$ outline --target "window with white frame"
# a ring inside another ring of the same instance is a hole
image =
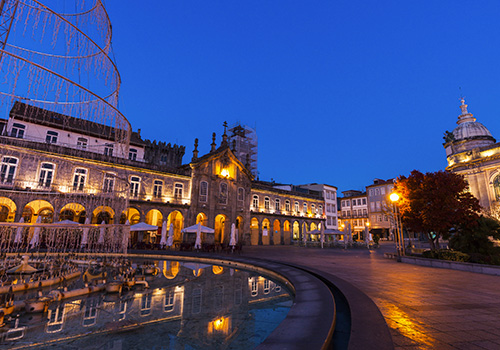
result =
[[[275,199],[275,209],[276,211],[280,211],[281,209],[280,199],[276,198],[278,199]]]
[[[363,209],[363,215],[366,216],[367,216],[367,209]]]
[[[201,181],[200,184],[199,201],[202,202],[207,202],[208,198],[208,182],[206,181]]]
[[[258,209],[259,205],[259,199],[258,195],[253,195],[252,203],[252,207],[255,209]]]
[[[263,290],[264,294],[268,294],[270,291],[270,280],[266,279],[264,279],[264,283]]]
[[[228,187],[227,183],[223,182],[221,183],[220,183],[219,202],[219,204],[227,204],[228,194]]]
[[[297,201],[295,201],[294,206],[295,212],[298,213],[299,211],[299,202]]]
[[[165,294],[164,305],[164,310],[165,312],[169,312],[173,311],[174,307],[174,295],[175,297],[174,290],[172,289],[168,290],[167,290]]]
[[[54,164],[48,163],[42,163],[41,165],[39,179],[39,186],[48,188],[49,186],[50,188],[53,179],[54,169],[55,168]]]
[[[130,179],[130,194],[132,197],[136,197],[139,195],[140,185],[141,180],[140,177],[134,176],[133,175]]]
[[[46,142],[49,143],[57,143],[58,135],[58,133],[54,131],[48,130],[46,136]]]
[[[137,156],[138,152],[137,149],[130,148],[129,150],[129,154],[128,159],[130,160],[134,160],[134,162],[137,158]]]
[[[106,143],[108,144],[105,144],[104,151],[104,155],[111,156],[113,156],[114,145],[110,143]]]
[[[174,197],[177,198],[182,198],[183,196],[183,184],[181,183],[175,183],[174,186]]]
[[[82,191],[84,188],[86,180],[87,174],[87,169],[81,168],[77,168],[75,171],[74,175],[73,186],[73,190],[78,191]]]
[[[264,208],[267,210],[271,209],[270,208],[270,199],[269,197],[265,197],[264,200]]]
[[[3,157],[2,160],[0,171],[0,182],[4,184],[12,184],[13,180],[15,177],[17,169],[18,164],[18,160],[17,158],[9,157]]]
[[[254,278],[251,278],[251,296],[254,297],[258,295],[258,281],[256,277],[252,277]]]
[[[245,192],[244,188],[240,188],[242,187],[238,188],[238,201],[244,201],[245,196]]]
[[[25,125],[17,123],[13,123],[13,126],[11,130],[11,137],[20,138],[24,138],[24,135],[26,127]]]
[[[77,148],[84,150],[86,150],[87,149],[88,141],[86,138],[80,137],[77,140]]]
[[[156,198],[160,198],[162,197],[163,181],[159,180],[154,180],[153,192],[153,196]]]
[[[113,174],[107,173],[104,175],[103,192],[107,193],[111,193],[114,191],[114,187],[115,175]]]
[[[290,200],[286,200],[285,203],[285,209],[288,213],[291,209]]]
[[[330,199],[330,191],[325,191],[326,193],[326,199]]]
[[[141,301],[140,315],[143,316],[149,315],[151,313],[152,309],[152,293],[144,293],[146,294],[142,294]]]
[[[366,205],[366,198],[363,198],[362,200],[362,204],[365,205]]]

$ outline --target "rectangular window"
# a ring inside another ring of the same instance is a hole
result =
[[[253,277],[251,280],[251,296],[254,297],[258,295],[258,281],[256,277]]]
[[[228,185],[224,182],[220,184],[219,203],[220,204],[227,204],[228,192]]]
[[[383,186],[380,190],[382,195],[385,195],[385,189]]]
[[[54,131],[47,131],[46,138],[46,142],[49,143],[57,143],[58,133]]]
[[[103,188],[103,192],[108,193],[112,193],[114,189],[114,180],[115,176],[112,174],[105,174],[104,179]]]
[[[275,209],[276,211],[280,211],[281,210],[280,199],[276,199],[275,202]]]
[[[141,179],[139,177],[133,176],[130,179],[130,195],[133,197],[138,197],[140,188],[140,183]]]
[[[298,214],[299,210],[299,202],[295,202],[294,204],[295,208],[295,212],[297,212]]]
[[[363,198],[362,200],[362,204],[365,205],[366,205],[366,198]]]
[[[326,199],[330,199],[330,191],[325,191],[326,193]]]
[[[177,198],[182,198],[183,196],[183,184],[179,183],[175,183],[174,188],[174,197]]]
[[[134,160],[134,162],[137,158],[137,156],[138,152],[137,149],[130,148],[129,151],[129,160]]]
[[[238,188],[238,201],[244,201],[245,193],[244,188],[240,188],[242,187]]]
[[[13,123],[13,126],[11,130],[11,136],[17,138],[24,138],[24,135],[26,127],[25,125],[17,123]]]
[[[286,200],[285,205],[285,210],[288,212],[291,210],[290,201],[288,200]]]
[[[164,311],[167,312],[171,312],[174,308],[174,290],[171,289],[166,292],[164,302]]]
[[[111,156],[113,156],[114,145],[112,144],[105,144],[104,151],[104,155]]]
[[[162,196],[162,192],[163,182],[159,180],[155,180],[154,183],[153,192],[153,196],[156,198],[161,198]]]
[[[270,208],[270,199],[269,197],[265,197],[264,202],[264,208],[267,210],[271,209]]]
[[[17,158],[9,157],[4,157],[2,160],[0,174],[0,182],[6,184],[12,184],[14,178],[16,173],[18,163],[18,159]]]
[[[200,184],[200,196],[199,198],[200,202],[207,202],[208,198],[208,182],[204,181],[201,181]]]
[[[84,188],[85,183],[87,174],[87,169],[79,168],[78,167],[75,171],[73,185],[73,190],[78,191],[82,191]]]
[[[363,209],[363,215],[366,216],[367,216],[367,209]]]
[[[48,188],[49,187],[50,187],[52,182],[54,169],[54,165],[49,163],[42,163],[40,172],[39,181],[39,186]]]
[[[370,202],[370,207],[371,211],[375,211],[375,203],[374,202]]]
[[[201,312],[202,298],[202,289],[200,288],[194,288],[192,294],[192,314],[197,314]]]
[[[259,197],[256,195],[253,196],[252,205],[254,209],[258,209],[259,203]]]
[[[87,149],[88,141],[86,138],[79,137],[77,140],[77,148],[80,149],[85,150]]]

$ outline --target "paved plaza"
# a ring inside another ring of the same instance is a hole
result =
[[[246,256],[295,264],[314,268],[336,276],[350,283],[368,295],[376,304],[382,313],[390,329],[395,348],[407,350],[414,349],[500,349],[500,277],[445,269],[431,268],[401,263],[385,258],[382,253],[393,250],[393,244],[385,242],[380,249],[372,250],[351,249],[353,250],[307,248],[291,246],[263,246],[245,247],[242,255]]]

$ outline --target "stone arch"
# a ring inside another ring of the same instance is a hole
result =
[[[184,227],[184,218],[181,212],[180,212],[176,210],[169,213],[169,214],[167,218],[167,227],[169,228],[171,223],[172,225],[173,223],[174,237],[174,242],[178,243],[182,242],[182,235],[181,231]]]
[[[10,199],[6,197],[0,197],[0,207],[2,211],[2,213],[0,216],[0,222],[12,222],[15,220],[15,216],[17,209],[15,202]]]
[[[59,215],[59,221],[68,220],[78,222],[83,224],[85,221],[86,215],[86,211],[84,206],[78,203],[76,203],[72,202],[65,205],[61,208]]]
[[[206,214],[202,212],[200,212],[196,217],[196,224],[201,223],[202,226],[208,226],[208,218]]]
[[[115,214],[114,210],[111,207],[107,206],[100,206],[95,209],[94,210],[92,214],[92,218],[91,222],[94,224],[101,224],[103,220],[106,224],[113,224],[113,222]]]
[[[163,222],[163,214],[157,209],[153,209],[149,210],[145,217],[145,221],[146,223],[151,225],[158,226],[158,228],[156,234],[152,233],[151,234],[149,238],[149,243],[154,244],[159,244],[161,239],[161,233]]]
[[[163,265],[162,272],[165,278],[170,279],[174,279],[177,275],[180,269],[180,263],[177,261],[163,261]]]
[[[250,227],[250,233],[251,235],[250,240],[251,245],[258,245],[259,243],[259,222],[257,218],[253,217],[251,220]]]
[[[270,243],[270,237],[271,231],[270,233],[271,228],[269,219],[265,218],[262,222],[262,244],[265,245],[269,245]]]
[[[283,243],[282,238],[281,222],[277,219],[275,219],[273,223],[272,238],[274,239],[272,240],[273,244],[278,245]]]
[[[289,221],[288,220],[285,220],[284,224],[283,222],[283,244],[288,245],[291,243],[291,226]]]
[[[23,211],[23,217],[25,217],[25,222],[35,222],[36,220],[35,215],[36,217],[40,216],[43,223],[53,223],[54,210],[53,206],[48,202],[44,200],[33,200],[26,205]],[[26,212],[26,216],[24,215]]]
[[[229,225],[226,224],[227,219],[226,215],[222,214],[220,214],[215,217],[214,231],[215,230],[214,236],[215,238],[215,243],[222,243],[226,241],[227,236],[228,236],[226,231],[227,231]]]
[[[214,275],[219,275],[223,274],[224,270],[225,269],[221,266],[216,265],[212,265],[212,271]]]
[[[127,220],[128,220],[131,225],[133,225],[140,222],[141,217],[141,213],[140,212],[137,208],[133,207],[128,207],[127,209],[122,212],[120,219],[120,224],[125,224]]]

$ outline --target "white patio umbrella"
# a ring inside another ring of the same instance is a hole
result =
[[[196,239],[194,248],[197,249],[201,249],[201,223],[198,223],[198,226],[196,234]]]
[[[173,245],[174,235],[174,230],[173,223],[171,223],[169,229],[168,236],[166,244],[169,248],[170,247]]]
[[[38,227],[35,227],[33,236],[30,242],[30,247],[32,248],[39,245],[40,237],[39,237],[40,235],[41,227],[37,226]],[[36,221],[36,224],[40,224],[42,219],[40,215],[39,215]]]
[[[166,246],[167,242],[167,222],[165,221],[163,221],[161,235],[160,245],[162,248]]]
[[[236,241],[236,232],[235,223],[232,223],[231,228],[231,233],[229,245],[233,247],[235,246],[237,242]]]
[[[23,226],[19,226],[16,230],[16,234],[14,240],[14,244],[18,244],[21,243],[22,237]],[[21,218],[19,221],[19,223],[24,223],[24,218]]]
[[[86,227],[84,228],[83,229],[81,244],[81,248],[84,248],[88,243],[88,233],[89,235],[90,228]],[[85,225],[91,224],[90,223],[90,219],[88,216],[85,220]]]
[[[106,230],[105,223],[104,219],[101,223],[99,239],[98,240],[98,244],[102,244],[104,243]]]
[[[325,233],[324,224],[321,224],[321,237],[320,235],[321,248],[323,248],[325,239]]]

